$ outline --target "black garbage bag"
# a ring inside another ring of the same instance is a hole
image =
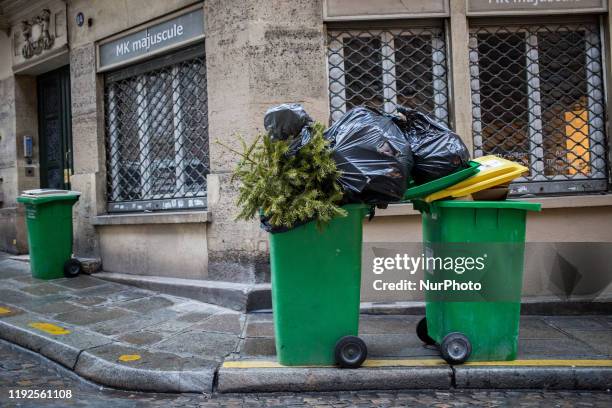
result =
[[[293,103],[291,104],[282,104],[268,109],[264,117],[264,126],[273,140],[287,140],[289,143],[289,156],[293,155],[310,140],[311,136],[310,126],[313,122],[313,120],[304,109],[302,105]]]
[[[467,167],[470,159],[470,154],[467,148],[459,136],[451,130],[428,116],[414,109],[398,106],[397,110],[406,118],[396,118],[395,122],[402,130],[410,143],[414,161],[411,175],[416,184],[422,184],[448,175]]]
[[[413,161],[409,143],[403,133],[396,125],[391,117],[364,107],[359,107],[351,110],[343,115],[340,119],[325,132],[326,139],[330,140],[330,145],[334,153],[334,159],[338,168],[342,173],[339,181],[345,191],[345,201],[350,202],[361,202],[371,204],[380,205],[401,200],[406,188]]]

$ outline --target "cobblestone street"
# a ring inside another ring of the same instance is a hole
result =
[[[358,392],[255,394],[214,395],[210,397],[198,394],[165,394],[126,392],[103,388],[81,380],[77,376],[53,363],[43,359],[39,356],[0,340],[0,407],[102,407],[106,408],[137,407],[211,407],[216,406],[239,407],[298,407],[305,406],[328,407],[396,407],[400,406],[423,407],[505,406],[606,407],[612,406],[612,394],[608,392],[554,392],[532,391],[398,391],[362,391]],[[17,390],[70,390],[72,399],[11,399],[9,395]]]

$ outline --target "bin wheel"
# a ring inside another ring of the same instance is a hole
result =
[[[425,317],[423,317],[418,323],[416,328],[416,332],[417,336],[421,341],[427,345],[433,345],[436,343],[434,339],[429,336],[427,328],[427,322]]]
[[[343,368],[356,368],[360,367],[367,357],[367,348],[365,342],[357,336],[344,336],[336,343],[335,350],[335,360],[338,365]]]
[[[440,348],[443,359],[450,364],[461,364],[468,360],[471,353],[472,349],[469,339],[463,334],[456,331],[445,336],[441,344]]]
[[[65,262],[64,267],[64,276],[68,278],[72,278],[76,277],[81,273],[82,269],[81,262],[76,259],[73,258]]]

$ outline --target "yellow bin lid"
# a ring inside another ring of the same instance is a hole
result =
[[[528,168],[517,163],[492,155],[474,159],[473,161],[480,163],[479,172],[473,176],[443,190],[433,193],[425,198],[424,201],[430,202],[445,198],[452,197],[456,198],[461,197],[499,185],[508,183],[518,177],[523,173],[528,171]]]

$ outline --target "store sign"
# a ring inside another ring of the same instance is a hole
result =
[[[556,14],[579,13],[594,13],[607,11],[607,0],[466,0],[467,4],[467,15],[471,16],[488,15],[514,15],[537,14]]]
[[[157,54],[168,49],[187,44],[204,37],[204,18],[203,9],[200,7],[192,11],[150,26],[100,44],[98,50],[98,71],[120,66],[133,61]]]
[[[325,21],[333,21],[391,19],[406,18],[449,17],[449,0],[408,1],[404,0],[323,0],[323,16]]]

